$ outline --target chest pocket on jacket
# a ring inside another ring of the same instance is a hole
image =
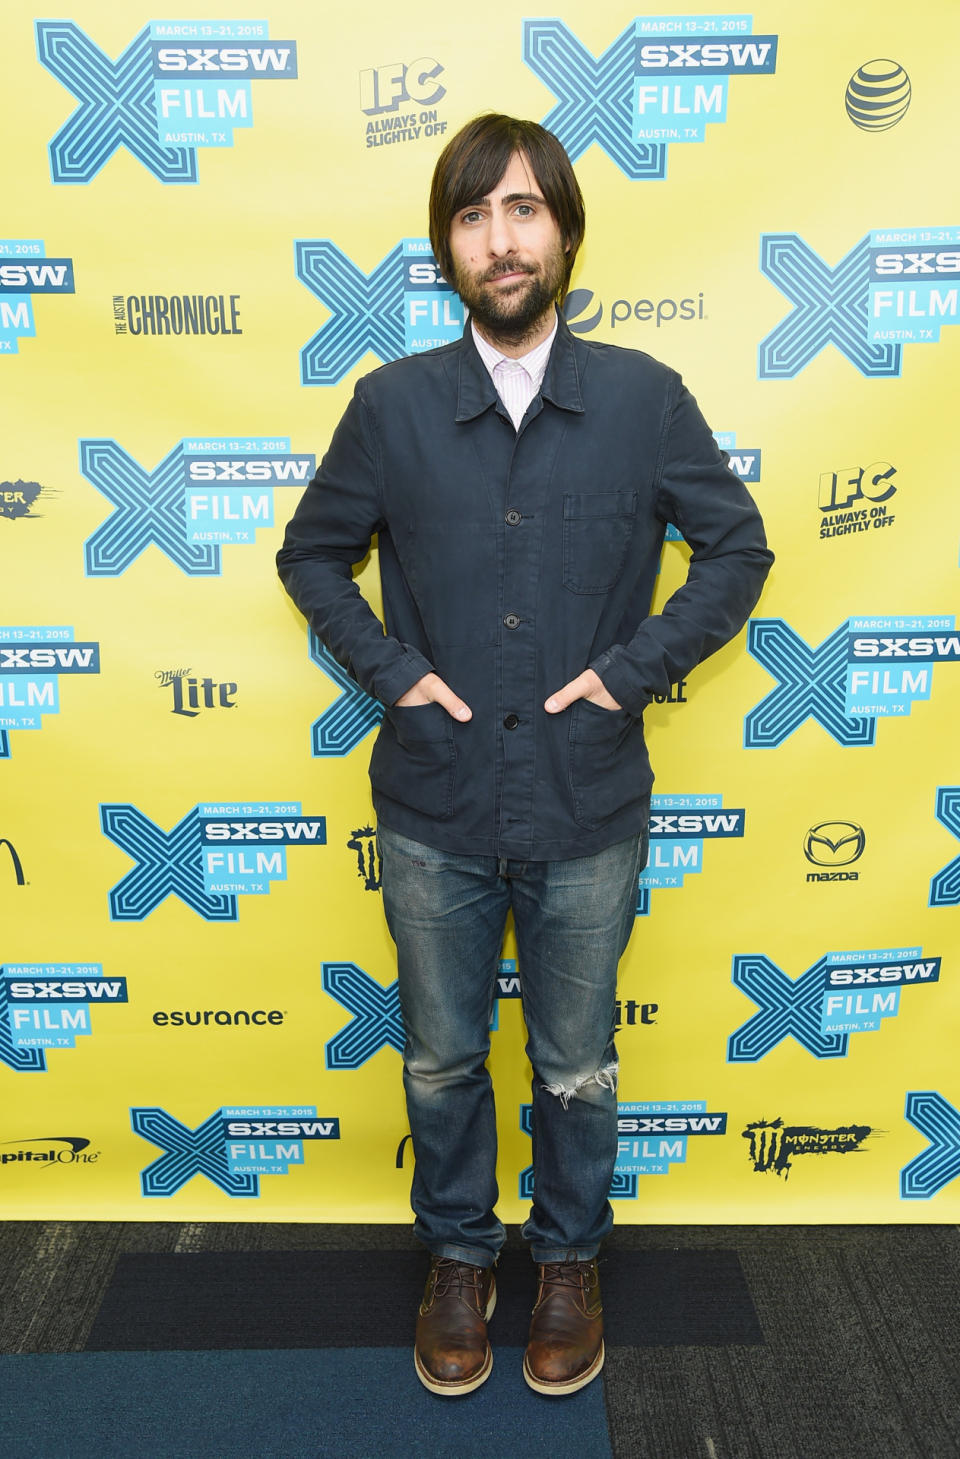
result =
[[[602,593],[613,587],[621,573],[633,533],[638,497],[637,492],[616,491],[607,493],[568,494],[563,497],[563,586],[576,593]]]

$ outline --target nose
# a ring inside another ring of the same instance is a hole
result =
[[[508,256],[516,251],[516,240],[511,220],[505,210],[495,209],[491,215],[487,240],[488,250],[491,256],[497,258]]]

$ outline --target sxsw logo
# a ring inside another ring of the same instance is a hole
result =
[[[909,1092],[906,1097],[905,1117],[931,1144],[901,1170],[900,1193],[902,1199],[930,1199],[960,1174],[960,1111],[936,1091]]]
[[[960,906],[960,854],[958,854],[931,879],[929,901],[930,907]],[[936,818],[953,835],[960,838],[960,786],[938,787],[936,801]]]
[[[574,162],[595,142],[631,180],[665,178],[667,143],[704,141],[708,124],[726,121],[729,77],[772,75],[776,67],[778,36],[753,34],[750,16],[671,16],[636,18],[598,59],[594,57],[560,19],[527,20],[523,27],[523,60],[558,100],[542,124],[558,136]]]
[[[320,668],[341,692],[311,725],[312,754],[316,757],[339,757],[350,753],[383,719],[383,707],[379,701],[366,694],[337,662],[312,629],[309,629],[309,652],[311,660]]]
[[[758,377],[762,379],[792,379],[830,343],[868,378],[900,377],[903,342],[938,342],[941,325],[957,323],[960,318],[960,228],[919,229],[873,230],[832,268],[797,234],[765,234],[761,236],[760,270],[795,306],[759,345]]]
[[[302,816],[299,803],[216,804],[196,806],[167,833],[131,804],[105,804],[100,807],[102,832],[137,863],[108,894],[112,921],[141,921],[172,894],[208,921],[237,921],[237,895],[268,894],[274,882],[287,879],[286,847],[326,844],[325,817]]]
[[[919,946],[904,948],[828,952],[794,981],[765,955],[734,956],[732,982],[760,1009],[729,1038],[727,1057],[730,1063],[757,1062],[790,1036],[817,1058],[846,1057],[850,1033],[880,1030],[883,1019],[898,1016],[902,987],[939,982],[941,959],[925,957]]]
[[[706,1101],[658,1101],[618,1103],[618,1151],[609,1198],[636,1198],[638,1194],[638,1177],[643,1175],[669,1174],[671,1166],[686,1162],[689,1137],[696,1135],[725,1135],[727,1127],[727,1113],[709,1112]],[[529,1166],[520,1173],[519,1193],[522,1200],[533,1197],[533,1167]],[[520,1128],[529,1136],[532,1132],[532,1105],[521,1105],[520,1110]]]
[[[77,1037],[91,1035],[91,1005],[127,1003],[127,986],[125,977],[104,978],[101,964],[5,964],[0,977],[0,1061],[17,1072],[43,1072],[46,1068],[45,1050],[75,1048]]]
[[[352,962],[326,962],[321,965],[323,990],[351,1013],[351,1019],[326,1045],[326,1068],[331,1069],[357,1069],[382,1048],[390,1046],[402,1055],[405,1039],[400,1010],[397,980],[385,987]]]
[[[960,660],[960,634],[954,631],[954,616],[905,616],[852,617],[813,650],[783,619],[753,619],[748,626],[748,651],[779,683],[745,718],[745,748],[769,748],[777,746],[811,717],[844,747],[874,745],[877,717],[909,715],[913,703],[931,698],[933,664]]]
[[[8,730],[42,729],[43,715],[60,713],[59,676],[100,674],[100,648],[98,642],[76,642],[73,627],[51,626],[0,626],[0,759],[9,756]]]
[[[65,257],[47,257],[44,243],[39,240],[2,239],[0,243],[0,353],[18,354],[18,341],[22,338],[33,338],[36,334],[33,307],[33,295],[73,294],[75,290],[73,260]]]
[[[132,1130],[164,1153],[141,1172],[141,1187],[144,1197],[170,1197],[196,1175],[203,1175],[228,1195],[239,1197],[258,1197],[260,1175],[288,1175],[290,1166],[304,1164],[304,1141],[340,1139],[339,1118],[318,1118],[314,1106],[222,1107],[193,1130],[158,1107],[135,1107],[131,1109]]]
[[[235,129],[253,126],[251,82],[255,80],[297,78],[296,41],[267,41],[268,27],[264,21],[154,21],[141,30],[113,62],[72,20],[37,20],[35,28],[39,61],[76,99],[79,105],[49,143],[51,174],[54,184],[85,184],[91,182],[122,145],[161,182],[173,185],[198,182],[197,147],[232,147]]]
[[[300,351],[302,385],[334,385],[370,351],[386,363],[410,353],[420,352],[460,339],[466,318],[458,295],[442,277],[427,239],[407,238],[398,243],[367,276],[330,239],[298,240],[295,244],[296,275],[330,312],[330,317]]]
[[[257,529],[274,525],[274,487],[305,486],[315,472],[315,455],[291,452],[287,437],[261,437],[238,440],[191,438],[181,440],[151,472],[144,469],[112,439],[82,439],[79,444],[81,473],[113,504],[113,511],[85,542],[85,571],[91,577],[120,576],[151,544],[157,547],[181,570],[191,576],[219,576],[221,571],[220,545],[254,543]]]
[[[736,432],[714,431],[713,435],[718,444],[727,455],[729,468],[744,482],[757,483],[761,480],[762,453],[759,447],[736,446]]]
[[[650,817],[648,826],[649,852],[647,864],[640,874],[637,916],[649,913],[649,895],[652,890],[683,887],[685,874],[698,873],[703,869],[704,840],[742,838],[744,833],[745,809],[722,809],[722,795],[655,795],[651,797]]]

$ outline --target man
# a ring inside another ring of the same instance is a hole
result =
[[[596,1257],[613,1219],[608,1197],[617,1148],[617,1058],[613,1038],[617,966],[633,926],[652,781],[641,725],[644,706],[740,631],[771,563],[758,514],[676,374],[643,354],[574,338],[558,313],[584,232],[584,202],[559,140],[534,123],[490,114],[471,122],[446,146],[435,168],[430,201],[430,239],[438,262],[471,313],[461,341],[384,367],[363,378],[290,525],[277,564],[289,593],[339,662],[386,710],[369,765],[382,854],[384,911],[397,946],[400,998],[405,1028],[404,1081],[415,1156],[412,1196],[416,1233],[433,1254],[415,1337],[416,1372],[432,1393],[467,1394],[487,1379],[493,1362],[485,1325],[495,1304],[494,1264],[505,1233],[496,1215],[496,1130],[487,1056],[498,957],[508,910],[513,910],[533,1088],[534,1206],[524,1227],[539,1277],[523,1376],[541,1394],[570,1394],[594,1379],[604,1360]],[[648,614],[666,523],[676,523],[693,549],[687,580],[657,617]],[[378,533],[385,629],[360,595],[351,575]]]

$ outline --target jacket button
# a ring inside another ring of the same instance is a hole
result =
[[[509,629],[515,629],[520,625],[521,619],[515,613],[508,613],[502,620],[505,626]]]
[[[518,525],[522,520],[522,515],[518,510],[513,509],[506,511],[505,520],[508,525]]]
[[[510,713],[504,718],[503,723],[504,727],[508,730],[513,730],[519,726],[520,722],[519,718],[515,713]]]

